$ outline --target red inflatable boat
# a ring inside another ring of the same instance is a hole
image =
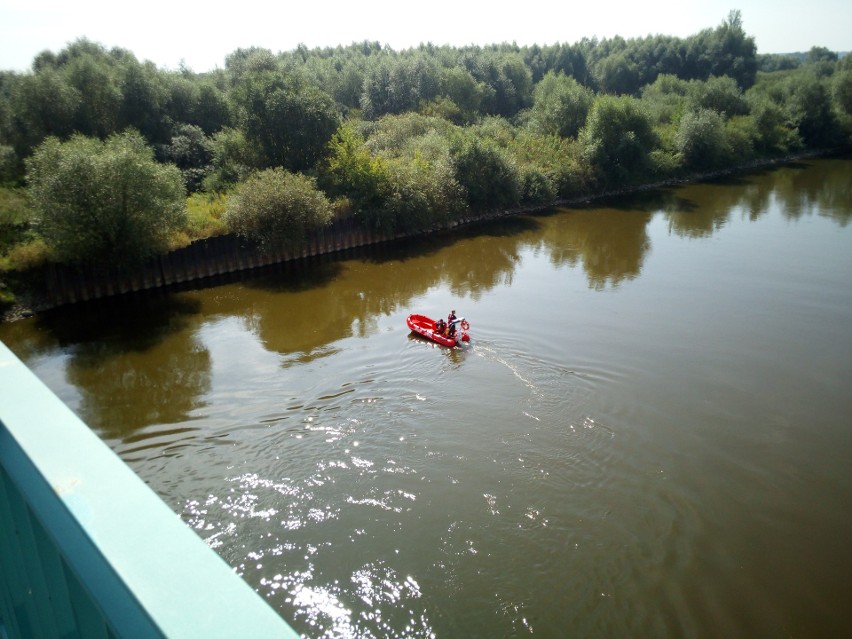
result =
[[[407,319],[407,324],[412,331],[422,336],[448,347],[453,347],[464,342],[469,342],[470,338],[467,332],[469,328],[469,323],[463,318],[459,318],[453,321],[456,329],[454,336],[436,332],[435,328],[436,324],[435,320],[423,315],[415,314],[410,314]]]

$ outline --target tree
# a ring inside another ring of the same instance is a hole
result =
[[[446,136],[458,128],[448,121],[438,117],[425,115],[418,113],[406,113],[399,115],[390,115],[382,117],[378,122],[368,124],[370,131],[367,145],[371,152],[387,156],[399,156],[409,152],[411,140],[436,132]]]
[[[733,78],[726,76],[713,76],[705,81],[695,80],[689,83],[689,94],[690,100],[694,107],[713,110],[728,118],[738,115],[745,115],[748,111],[748,106],[739,87]]]
[[[267,71],[279,71],[279,61],[269,49],[254,47],[237,49],[226,57],[225,62],[226,72],[232,86],[237,86],[246,75]]]
[[[494,83],[496,108],[498,114],[508,118],[517,114],[520,110],[529,106],[531,102],[533,85],[531,72],[524,63],[522,57],[517,54],[507,54],[499,61],[497,77]]]
[[[366,118],[373,119],[388,114],[395,114],[415,110],[421,102],[432,100],[438,93],[440,85],[437,65],[422,54],[411,58],[385,57],[373,59],[365,75],[360,105]]]
[[[203,130],[198,126],[187,124],[180,126],[166,149],[166,157],[181,170],[188,192],[194,192],[200,189],[202,181],[212,171],[212,160],[213,156],[212,143],[205,135]]]
[[[657,137],[652,127],[650,118],[638,99],[627,96],[599,96],[594,102],[586,125],[579,136],[582,160],[591,166],[598,180],[607,187],[627,181],[635,181],[643,176],[649,165],[649,155],[657,143]]]
[[[308,79],[328,92],[340,106],[346,109],[358,108],[364,82],[366,59],[354,58],[351,53],[338,46],[333,55],[309,55],[302,68]]]
[[[463,194],[455,178],[454,169],[448,157],[445,161],[430,162],[417,158],[413,162],[400,158],[387,162],[387,194],[384,202],[378,211],[367,211],[365,217],[367,225],[382,231],[409,231],[426,229],[446,222],[463,207]]]
[[[532,74],[519,53],[492,50],[477,49],[466,52],[461,61],[474,78],[491,89],[481,104],[482,113],[497,114],[506,117],[512,117],[530,104],[532,95]]]
[[[825,62],[832,63],[832,64],[838,61],[838,55],[835,53],[824,47],[813,46],[808,52],[805,57],[805,62],[808,64],[815,64]]]
[[[385,163],[378,157],[372,156],[363,139],[350,123],[341,126],[330,144],[330,152],[323,174],[324,182],[333,194],[348,197],[359,217],[367,216],[382,207],[389,189],[388,184],[389,176]]]
[[[548,71],[560,72],[567,76],[573,77],[586,86],[589,74],[586,64],[586,59],[581,47],[577,45],[558,44],[541,47],[534,45],[525,52],[525,59],[532,72],[534,82],[538,83]]]
[[[534,90],[534,100],[529,119],[530,128],[539,133],[557,135],[561,137],[576,137],[585,122],[593,100],[593,93],[575,80],[560,73],[548,72]]]
[[[761,54],[757,56],[758,66],[758,71],[770,73],[772,72],[796,69],[802,65],[802,59],[794,55],[788,54]]]
[[[181,174],[175,166],[156,163],[151,150],[138,132],[131,131],[109,137],[105,142],[77,134],[65,143],[52,136],[41,144],[27,162],[29,189],[40,232],[61,260],[76,263],[85,262],[119,266],[132,265],[155,253],[166,250],[170,235],[183,224],[185,217],[185,195]]]
[[[832,110],[831,99],[827,80],[805,69],[788,78],[785,84],[785,103],[791,127],[796,128],[805,144],[814,147],[835,145],[839,130],[837,120]]]
[[[317,189],[313,180],[301,174],[290,173],[280,168],[271,168],[254,174],[240,186],[235,194],[229,201],[225,219],[231,230],[243,237],[257,242],[263,249],[270,250],[281,247],[297,246],[304,238],[308,231],[327,225],[332,220],[332,207],[325,195]]]
[[[149,142],[162,142],[164,137],[164,112],[162,106],[165,96],[157,71],[152,62],[142,66],[134,59],[127,60],[120,72],[120,84],[121,98],[118,117],[120,129],[131,127],[137,129]]]
[[[835,104],[839,107],[840,112],[848,116],[852,116],[852,68],[845,70],[840,70],[835,73],[832,80],[832,93]]]
[[[12,107],[13,128],[15,132],[16,151],[22,156],[29,155],[31,149],[48,136],[69,137],[74,130],[74,119],[82,98],[79,91],[67,83],[61,73],[51,68],[47,68],[37,73],[23,76],[13,88]]]
[[[531,167],[524,167],[520,172],[520,182],[521,198],[522,202],[537,205],[552,203],[556,199],[557,193],[557,188],[552,179],[539,169]]]
[[[0,185],[13,184],[15,179],[19,176],[18,169],[19,162],[13,147],[8,145],[0,144]]]
[[[746,36],[743,28],[741,12],[733,9],[725,21],[715,29],[706,29],[688,39],[685,47],[683,68],[679,75],[685,79],[694,79],[705,80],[712,76],[726,75],[734,78],[740,87],[747,89],[755,83],[758,63],[754,38]]]
[[[832,79],[832,96],[840,126],[844,133],[845,137],[844,145],[848,148],[852,143],[852,68],[848,69],[839,68],[835,73]]]
[[[520,129],[508,147],[517,167],[520,179],[522,201],[538,204],[551,202],[558,196],[567,197],[576,194],[579,184],[579,172],[574,162],[574,154],[569,150],[575,145],[574,141],[551,135],[541,135]]]
[[[67,82],[76,89],[81,97],[75,120],[75,130],[81,134],[104,138],[118,130],[118,118],[122,98],[120,88],[115,76],[115,71],[104,57],[86,53],[72,58],[63,69]]]
[[[302,80],[297,74],[266,70],[258,72],[251,72],[242,77],[230,94],[237,111],[237,122],[250,144],[257,146],[261,155],[261,163],[257,168],[282,167],[292,171],[303,171],[311,168],[326,154],[328,142],[339,126],[339,116],[333,102],[328,94]]]
[[[262,165],[258,149],[250,145],[242,131],[234,128],[224,128],[213,136],[211,141],[212,159],[212,169],[204,179],[204,190],[212,192],[225,193],[234,185],[248,177],[254,167]]]
[[[191,119],[189,123],[201,127],[207,135],[211,135],[230,123],[230,115],[226,97],[224,91],[220,90],[213,82],[205,80],[198,84],[198,100],[193,109]]]
[[[495,93],[493,88],[475,79],[465,67],[456,66],[442,69],[441,82],[441,93],[446,96],[461,109],[463,120],[472,121],[476,119],[476,115],[481,112],[483,103],[493,102],[495,98]]]
[[[627,56],[626,52],[622,51],[606,57],[595,66],[595,74],[598,85],[602,91],[613,95],[636,94],[640,89],[639,74],[639,67]]]
[[[690,168],[701,169],[713,168],[719,165],[727,156],[727,144],[724,118],[716,111],[704,108],[687,111],[682,117],[675,141],[678,150],[681,154],[685,165]]]
[[[519,177],[516,168],[503,150],[477,136],[462,135],[451,152],[455,163],[457,181],[464,190],[469,205],[473,210],[482,211],[517,206],[521,197]]]
[[[660,74],[654,82],[643,87],[642,92],[642,103],[646,106],[655,123],[667,124],[678,119],[684,108],[691,85],[689,82],[670,74]]]
[[[794,132],[785,126],[785,115],[783,107],[775,102],[767,95],[752,89],[747,94],[750,110],[750,114],[756,129],[755,146],[758,150],[770,153],[785,153],[795,140]]]
[[[754,38],[747,36],[744,31],[741,10],[731,10],[727,18],[715,31],[711,41],[710,54],[713,61],[710,70],[710,76],[731,76],[744,90],[750,87],[755,83],[757,68],[757,50]]]

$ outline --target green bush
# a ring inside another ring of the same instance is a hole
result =
[[[239,187],[228,203],[225,216],[225,220],[230,230],[257,243],[266,250],[298,246],[304,239],[307,232],[329,224],[332,218],[332,205],[323,193],[317,189],[314,180],[303,175],[290,173],[281,168],[265,169],[254,174]]]
[[[449,221],[464,205],[463,193],[455,178],[453,167],[449,160],[430,163],[423,161],[410,162],[403,159],[388,161],[388,190],[385,202],[377,211],[365,213],[368,226],[384,231],[416,231],[438,227]]]
[[[708,169],[718,167],[728,156],[729,151],[725,129],[725,124],[723,116],[717,112],[709,109],[690,110],[683,114],[675,141],[679,152],[683,158],[685,166],[691,169]]]
[[[547,204],[551,203],[556,199],[557,189],[552,179],[540,170],[533,168],[528,168],[521,172],[521,196],[522,202],[537,205]]]
[[[172,234],[183,226],[185,218],[185,190],[180,172],[175,166],[156,163],[150,148],[137,132],[127,132],[102,140],[76,135],[65,143],[51,137],[38,147],[27,163],[30,195],[40,232],[59,260],[78,263],[87,262],[121,267],[133,265],[153,254],[167,250]]]
[[[464,136],[458,144],[453,148],[452,153],[456,168],[456,178],[466,194],[467,203],[473,210],[482,211],[514,207],[519,203],[521,190],[517,167],[505,151],[489,141],[474,136]]]
[[[638,182],[645,177],[650,167],[649,154],[658,146],[658,140],[651,123],[651,119],[644,106],[639,100],[626,96],[600,96],[595,99],[586,124],[579,136],[582,161],[590,166],[599,184],[606,187]]]

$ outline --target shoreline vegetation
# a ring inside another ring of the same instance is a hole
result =
[[[516,215],[529,215],[552,209],[583,205],[653,190],[673,187],[747,173],[756,170],[778,167],[798,161],[834,155],[835,150],[810,150],[782,157],[754,160],[742,165],[644,184],[635,185],[594,194],[581,195],[537,206],[495,211],[470,216],[441,227],[376,239],[375,244],[391,241],[406,240],[414,236],[450,230],[463,226]],[[16,321],[75,302],[57,305],[46,303],[44,296],[31,287],[22,293],[27,302],[17,302],[8,306],[0,316],[0,323]],[[125,294],[195,282],[202,286],[204,281],[220,275],[202,271],[196,277],[171,284],[163,284],[119,292],[112,285],[112,291],[89,298],[79,302],[94,301]],[[289,256],[282,260],[273,257],[267,262],[254,262],[247,266],[236,268],[232,272],[244,272],[286,261],[292,261],[345,251],[352,247],[340,247],[318,252],[307,252],[301,255]]]
[[[206,73],[162,70],[124,50],[79,39],[57,53],[46,51],[36,56],[28,73],[0,72],[0,321],[8,321],[63,304],[187,281],[264,264],[442,230],[485,219],[572,205],[741,172],[832,152],[847,155],[852,147],[852,57],[817,47],[796,55],[759,55],[736,10],[720,24],[684,39],[661,35],[635,39],[584,39],[578,43],[520,47],[513,44],[457,47],[426,45],[397,52],[374,41],[314,50],[303,47],[275,54],[264,48],[239,49],[227,57],[225,68]],[[50,288],[78,285],[86,290],[49,296]],[[214,246],[231,254],[204,257]]]

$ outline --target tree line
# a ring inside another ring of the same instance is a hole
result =
[[[396,52],[373,41],[322,49],[299,48],[277,54],[261,48],[238,49],[226,57],[225,68],[203,73],[160,69],[126,51],[79,39],[57,53],[46,51],[36,56],[29,73],[0,72],[0,230],[0,267],[18,267],[46,258],[69,262],[129,263],[206,234],[235,231],[262,244],[297,242],[307,230],[350,215],[369,227],[387,231],[429,229],[469,212],[544,205],[554,201],[815,148],[846,146],[852,141],[852,60],[817,46],[801,56],[759,55],[736,10],[719,25],[686,38],[658,35],[635,39],[584,39],[577,43],[519,47],[513,44],[460,47],[425,45]]]

